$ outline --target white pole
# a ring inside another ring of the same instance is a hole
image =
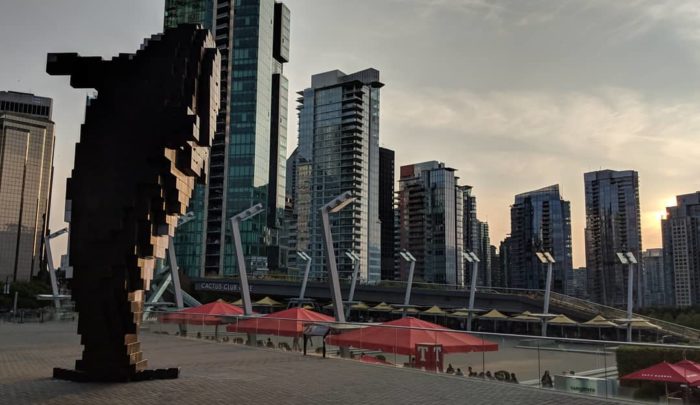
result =
[[[475,261],[472,264],[472,270],[470,288],[469,309],[467,326],[467,330],[470,331],[472,330],[472,324],[474,304],[475,301],[476,285],[478,273],[478,268],[479,262]]]
[[[311,259],[310,256],[307,260],[306,258],[306,263],[304,275],[301,288],[299,299],[301,301],[304,299],[306,287],[307,285],[310,268],[311,263]]]
[[[415,261],[411,261],[410,263],[409,274],[405,293],[404,302],[404,306],[408,306],[409,305],[412,287],[413,279],[414,275]],[[404,309],[404,316],[406,312]]]
[[[321,208],[323,232],[324,240],[326,249],[329,272],[329,281],[335,313],[335,317],[337,322],[345,323],[346,322],[341,293],[335,254],[333,246],[332,235],[330,230],[329,213],[328,207]]]
[[[553,265],[549,260],[547,263],[547,271],[545,291],[544,308],[543,314],[548,315],[549,313],[549,308],[551,288],[552,270]],[[547,320],[545,316],[543,323],[542,332],[542,336],[547,336]]]
[[[627,304],[627,317],[628,321],[627,330],[627,341],[630,342],[632,341],[632,323],[633,297],[633,280],[634,278],[633,263],[630,262],[628,265],[628,281]]]
[[[56,311],[60,310],[60,301],[58,297],[59,293],[58,288],[56,276],[50,244],[51,237],[46,235],[44,237],[44,243],[47,259],[47,264],[48,270],[50,277],[51,285],[54,298],[54,303]]]
[[[239,272],[242,298],[244,306],[244,314],[248,316],[253,314],[249,288],[246,265],[241,241],[240,230],[240,219],[235,217],[231,219],[232,230],[233,230],[234,245],[236,252],[237,261]]]
[[[171,279],[173,287],[175,293],[175,297],[176,305],[179,310],[184,308],[183,298],[179,276],[179,268],[177,262],[175,251],[174,242],[174,237],[169,236],[168,245],[168,258],[171,275]],[[164,283],[166,285],[168,284]]]
[[[353,259],[354,264],[354,268],[351,283],[349,294],[348,301],[351,302],[354,300],[354,294],[358,276],[360,264],[360,262],[359,258],[357,259]]]

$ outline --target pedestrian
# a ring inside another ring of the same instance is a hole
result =
[[[457,370],[455,374],[457,376],[464,376],[464,374],[459,367],[458,369],[457,367]]]
[[[486,378],[491,379],[489,380],[493,380],[494,378],[491,373],[490,371],[486,371]]]
[[[452,365],[450,364],[452,363],[449,363],[447,368],[446,371],[447,374],[452,374],[454,373],[454,369]]]
[[[541,383],[542,387],[547,388],[552,388],[553,386],[553,382],[550,374],[548,370],[547,369],[541,379]]]
[[[473,371],[471,366],[469,366],[468,369],[468,374],[466,374],[470,377],[475,377],[477,376],[476,372]]]
[[[509,382],[517,384],[519,383],[516,377],[515,373],[511,373]]]

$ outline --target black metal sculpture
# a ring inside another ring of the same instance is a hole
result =
[[[47,72],[52,75],[70,75],[73,88],[95,88],[99,96],[89,100],[79,142],[76,146],[75,165],[67,185],[67,209],[70,213],[70,261],[75,273],[70,286],[79,316],[78,329],[84,349],[82,359],[76,361],[75,370],[54,369],[54,377],[79,381],[125,381],[158,378],[177,378],[180,369],[146,370],[147,362],[142,356],[138,333],[143,311],[144,291],[148,290],[156,260],[164,257],[169,235],[173,234],[178,215],[185,214],[196,178],[203,178],[206,156],[214,133],[219,105],[219,54],[210,32],[194,25],[183,25],[150,38],[136,54],[121,54],[108,62],[96,57],[81,57],[74,53],[48,54]]]

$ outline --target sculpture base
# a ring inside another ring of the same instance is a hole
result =
[[[53,368],[53,379],[67,380],[75,382],[121,382],[140,381],[164,379],[177,379],[179,376],[180,369],[176,368],[145,370],[134,373],[131,375],[126,375],[119,373],[92,374],[77,370],[72,370],[60,368]]]

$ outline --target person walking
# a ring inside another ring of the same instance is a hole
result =
[[[547,369],[541,379],[541,383],[542,387],[547,388],[552,388],[553,386],[553,382],[550,374],[548,370]]]

